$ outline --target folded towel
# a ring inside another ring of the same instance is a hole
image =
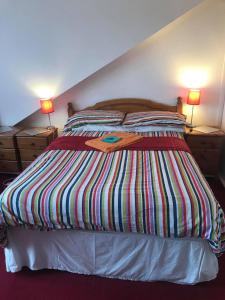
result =
[[[107,153],[110,152],[118,150],[128,145],[135,143],[141,139],[143,138],[143,137],[133,133],[123,132],[116,132],[108,134],[107,134],[101,137],[94,139],[89,140],[84,143],[89,146]],[[115,142],[110,142],[115,139]],[[118,138],[117,142],[116,138]]]

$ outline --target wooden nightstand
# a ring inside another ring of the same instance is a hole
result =
[[[13,130],[2,133],[0,133],[0,173],[20,173],[19,156],[18,149],[15,136],[19,131],[20,129],[11,127],[13,128],[11,129]]]
[[[22,170],[24,170],[32,161],[36,159],[51,142],[58,136],[58,132],[57,128],[52,129],[42,133],[35,135],[30,135],[25,132],[28,128],[27,128],[23,130],[22,130],[17,134],[16,135],[17,143],[20,155],[21,165]]]
[[[221,149],[224,141],[225,134],[223,131],[219,130],[215,132],[211,133],[203,133],[195,130],[191,131],[187,128],[185,135],[185,139],[191,150],[193,155],[199,166],[201,170],[205,176],[217,176],[219,171],[219,166],[221,153]]]

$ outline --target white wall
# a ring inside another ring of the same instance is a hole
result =
[[[44,0],[0,0],[0,39],[1,43],[0,60],[0,88],[1,92],[0,109],[0,124],[7,125],[14,124],[39,108],[38,98],[47,96],[47,94],[59,95],[116,58],[179,16],[203,0],[156,0]]]
[[[205,2],[181,18],[175,21],[164,29],[112,63],[88,78],[68,91],[56,100],[56,112],[52,115],[54,124],[61,128],[66,120],[66,103],[71,101],[78,110],[96,102],[107,99],[125,97],[138,97],[152,99],[160,102],[173,103],[178,95],[186,97],[187,89],[187,84],[183,79],[183,72],[191,69],[197,72],[205,72],[207,78],[203,78],[203,82],[198,84],[199,78],[196,79],[195,83],[202,86],[201,106],[195,108],[195,114],[194,123],[220,126],[221,122],[224,96],[221,84],[221,80],[225,50],[225,0],[211,0]],[[47,124],[47,116],[42,116],[37,112],[23,123],[25,125],[43,125]],[[185,112],[189,114],[190,106],[185,108]]]

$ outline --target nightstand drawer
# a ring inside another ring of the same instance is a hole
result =
[[[18,167],[18,162],[16,161],[8,161],[0,160],[0,172],[9,173],[16,173],[20,172],[19,165]]]
[[[204,136],[188,136],[187,139],[186,138],[188,144],[191,149],[196,148],[216,149],[220,149],[221,146],[223,142],[223,136],[222,138],[217,136],[207,136],[207,138]]]
[[[43,154],[43,150],[42,149],[38,150],[34,149],[20,149],[20,156],[22,161],[32,161],[38,157],[42,152]]]
[[[36,138],[30,137],[17,137],[18,148],[23,149],[43,149],[48,146],[49,142],[47,138],[42,138],[34,137]]]
[[[23,170],[31,164],[44,150],[51,142],[51,141],[57,137],[58,132],[57,128],[53,128],[55,129],[49,130],[44,129],[44,131],[32,136],[27,133],[27,129],[22,130],[16,135],[18,147],[20,155],[20,161],[22,169]],[[38,128],[36,129],[41,129],[41,132],[44,128]]]
[[[13,161],[17,160],[16,152],[15,149],[1,149],[0,147],[0,160],[8,160]]]
[[[220,151],[218,150],[213,150],[196,149],[192,150],[192,153],[195,159],[204,175],[207,175],[214,176],[218,174],[219,165],[220,157]]]
[[[13,137],[1,137],[0,142],[0,148],[14,148],[14,141]]]

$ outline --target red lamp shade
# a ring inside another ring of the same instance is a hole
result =
[[[200,103],[200,93],[201,93],[199,89],[193,89],[189,90],[187,101],[187,104],[192,105],[199,105]]]
[[[41,108],[41,112],[44,114],[55,112],[54,111],[53,99],[42,99],[40,100]]]

